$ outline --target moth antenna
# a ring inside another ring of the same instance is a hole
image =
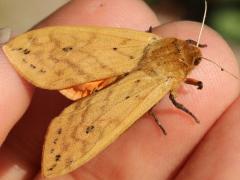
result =
[[[200,43],[200,41],[202,34],[205,23],[207,12],[207,1],[205,0],[205,7],[204,14],[202,22],[202,24],[199,34],[196,46],[199,47]],[[238,80],[240,80],[240,77],[239,77],[235,75],[229,71],[223,68],[223,67],[212,60],[204,57],[200,57],[203,59],[214,64],[222,70],[220,71],[224,71],[233,77]]]
[[[207,11],[207,1],[205,0],[205,7],[204,14],[201,27],[198,38],[197,43],[197,45],[195,46],[199,47],[200,41],[202,34],[205,23]]]
[[[224,71],[233,77],[238,80],[240,80],[240,77],[239,77],[235,75],[229,71],[225,69],[220,65],[212,60],[204,57],[200,57],[203,59],[207,61],[212,63],[221,69],[221,71]]]

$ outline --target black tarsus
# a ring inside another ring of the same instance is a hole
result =
[[[149,113],[154,119],[157,124],[162,131],[164,135],[167,135],[167,133],[163,126],[160,124],[160,121],[153,111],[152,108],[149,110]]]
[[[188,110],[185,106],[176,101],[174,96],[170,91],[169,98],[175,107],[185,112],[190,115],[194,119],[196,123],[200,123],[200,122],[193,113]]]
[[[186,85],[187,84],[193,85],[198,87],[196,88],[200,90],[203,88],[203,84],[202,81],[196,80],[197,79],[187,78],[185,81]]]

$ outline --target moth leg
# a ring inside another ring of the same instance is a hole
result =
[[[191,116],[195,121],[196,123],[200,123],[200,122],[193,113],[188,110],[185,106],[176,101],[174,95],[173,96],[172,92],[170,92],[169,97],[169,98],[175,107],[185,112]]]
[[[150,26],[148,30],[146,32],[152,33],[152,26]]]
[[[197,42],[195,40],[189,39],[185,41],[188,43],[196,46],[197,44]],[[203,48],[207,47],[207,44],[199,44],[198,46],[201,48]]]
[[[160,121],[156,115],[153,111],[152,107],[149,111],[149,113],[153,118],[162,131],[164,135],[167,135],[167,133],[163,126],[160,124]]]
[[[203,88],[203,84],[202,81],[196,80],[197,79],[187,78],[185,81],[186,85],[187,84],[193,85],[198,87],[196,88],[199,89],[199,90]]]

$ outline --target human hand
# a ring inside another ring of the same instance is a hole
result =
[[[219,70],[216,66],[203,60],[193,72],[190,77],[203,81],[204,85],[203,90],[199,91],[185,84],[179,93],[177,100],[182,103],[196,115],[201,122],[200,125],[193,123],[191,117],[173,107],[166,97],[156,106],[155,111],[169,135],[164,136],[159,128],[149,115],[146,115],[139,120],[111,145],[105,150],[93,159],[72,173],[61,178],[64,179],[100,179],[150,179],[154,180],[175,178],[180,179],[218,179],[222,177],[226,179],[234,179],[238,172],[239,162],[238,153],[240,146],[238,135],[240,123],[238,120],[240,116],[238,108],[240,104],[239,92],[240,88],[240,83],[228,74]],[[0,179],[32,179],[39,171],[43,139],[49,121],[71,102],[55,92],[37,89],[32,100],[33,87],[24,80],[20,78],[1,52],[0,57],[0,87],[1,91],[0,104],[0,144],[4,141],[5,137],[10,133],[0,150]],[[107,0],[101,6],[101,2],[96,0],[92,1],[84,0],[80,1],[74,0],[40,24],[39,27],[54,25],[83,25],[87,24],[94,25],[125,27],[145,31],[151,26],[156,26],[160,24],[153,13],[148,9],[142,1],[136,0],[129,1],[125,0],[119,1]],[[204,57],[212,59],[234,74],[239,74],[237,63],[231,51],[224,41],[214,32],[207,27],[203,33],[202,42],[208,44],[208,48],[202,49]],[[154,29],[155,33],[162,37],[170,36],[185,39],[196,39],[200,29],[200,24],[189,22],[177,22],[164,25]],[[27,108],[27,113],[21,118]],[[43,178],[37,175],[36,179]],[[19,124],[13,127],[19,120]]]

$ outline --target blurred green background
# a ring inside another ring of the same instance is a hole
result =
[[[237,56],[238,60],[240,60],[240,0],[208,0],[208,9],[206,23],[208,25],[214,29],[218,32],[227,40]],[[202,20],[204,8],[204,0],[180,0],[182,1],[174,0],[145,0],[157,14],[160,21],[164,23],[177,20],[192,20],[201,22]]]

